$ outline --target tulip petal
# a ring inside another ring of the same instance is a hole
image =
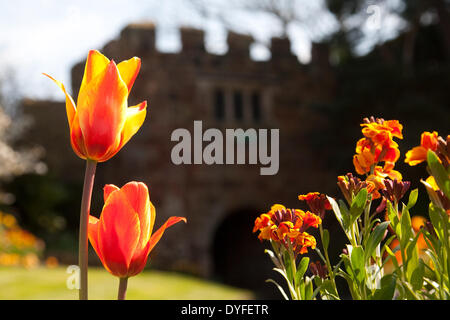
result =
[[[83,134],[80,127],[79,123],[78,114],[76,113],[71,126],[70,135],[71,145],[73,150],[80,158],[85,159],[87,154],[86,147],[85,147]]]
[[[147,101],[145,101],[136,106],[126,108],[127,110],[126,119],[122,133],[121,142],[119,148],[122,148],[140,128],[145,120],[146,114]]]
[[[170,217],[152,236],[144,249],[139,253],[134,256],[129,268],[129,276],[134,276],[141,272],[144,268],[147,262],[148,256],[154,246],[158,243],[166,229],[175,224],[182,221],[187,222],[186,218],[182,217]]]
[[[153,220],[155,215],[154,211],[152,212],[150,207],[149,192],[147,186],[141,182],[129,182],[121,188],[121,190],[127,199],[129,203],[133,209],[138,215],[140,224],[140,233],[141,231],[139,242],[135,250],[142,250],[149,241],[151,233],[151,226],[152,214],[153,216]]]
[[[130,92],[141,67],[141,61],[138,57],[134,57],[130,59],[129,60],[123,61],[117,65],[120,75],[122,79],[126,84],[128,88],[128,92]]]
[[[170,217],[151,237],[149,243],[150,241],[150,246],[149,250],[150,252],[157,243],[158,243],[162,236],[165,230],[170,227],[179,222],[184,221],[186,224],[187,222],[186,218],[182,217]]]
[[[120,277],[127,276],[129,266],[139,240],[140,232],[139,217],[130,205],[125,196],[121,191],[111,193],[105,204],[100,218],[99,227],[98,248],[102,253],[106,268],[114,275]]]
[[[156,214],[154,206],[150,203],[150,213],[151,219],[150,228],[150,232],[146,242],[142,241],[139,242],[134,253],[134,255],[130,263],[129,272],[129,276],[135,275],[141,272],[145,266],[147,261],[148,256],[151,249],[150,247],[152,243],[151,244],[150,237],[151,231],[153,227]]]
[[[104,194],[104,202],[106,203],[107,200],[110,194],[115,191],[120,190],[118,187],[112,184],[108,184],[103,187]]]
[[[104,71],[110,62],[111,61],[97,50],[90,50],[87,58],[85,67],[84,74],[80,88],[80,90],[93,79]]]
[[[99,219],[93,216],[89,215],[88,232],[89,241],[100,259],[104,265],[104,262],[102,254],[103,253],[99,250],[98,243],[98,225]]]
[[[50,75],[44,73],[42,74],[46,76],[55,82],[60,88],[64,93],[66,98],[66,111],[69,125],[70,129],[72,127],[72,123],[76,112],[76,106],[74,101],[72,97],[67,92],[63,84],[59,81],[50,76]]]
[[[85,144],[88,154],[88,158],[101,162],[108,160],[111,154],[115,154],[118,150],[121,138],[121,133],[126,119],[128,90],[125,84],[120,77],[117,67],[112,60],[103,72],[99,74],[84,87],[80,89],[77,112],[81,129],[85,140]]]
[[[136,275],[142,272],[146,265],[150,251],[150,244],[151,246],[150,240],[143,249],[138,252],[136,252],[130,264],[128,271],[128,277],[131,277]]]

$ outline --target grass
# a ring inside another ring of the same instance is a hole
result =
[[[206,300],[210,299],[225,300],[239,300],[255,298],[250,291],[236,288],[177,273],[157,271],[147,271],[129,279],[127,299],[132,300]],[[78,299],[78,290],[70,290],[67,286],[67,280],[70,276],[65,267],[59,267],[51,269],[43,267],[28,269],[16,267],[0,267],[0,300],[71,300]],[[117,298],[117,291],[119,282],[118,278],[112,276],[102,268],[89,268],[89,299],[96,300],[109,300]]]

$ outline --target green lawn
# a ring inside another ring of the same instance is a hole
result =
[[[251,292],[181,274],[157,271],[147,271],[129,279],[127,299],[136,299],[181,300],[185,299],[202,300],[214,299],[221,300],[230,300],[253,299]],[[53,269],[42,267],[29,270],[17,267],[0,267],[0,300],[31,300],[35,299],[50,300],[69,300],[78,298],[78,290],[68,290],[66,283],[69,276],[64,266]],[[89,299],[117,299],[118,278],[112,276],[102,268],[91,268],[89,272]]]

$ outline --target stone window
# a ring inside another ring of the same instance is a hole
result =
[[[257,122],[259,122],[261,118],[261,113],[260,96],[258,92],[253,92],[251,96],[251,108],[253,120],[254,120]]]
[[[244,113],[243,106],[243,97],[242,92],[238,91],[235,91],[233,95],[234,111],[234,115],[236,120],[242,120],[243,118]]]
[[[245,90],[216,87],[212,92],[212,96],[213,115],[216,121],[221,122],[228,121],[232,121],[243,122],[241,121],[258,123],[262,121],[263,117],[262,95],[260,91],[256,89]]]
[[[222,121],[224,120],[225,116],[225,96],[223,90],[220,89],[216,89],[214,96],[215,102],[215,116],[217,120]]]

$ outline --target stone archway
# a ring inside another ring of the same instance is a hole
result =
[[[268,248],[268,244],[259,242],[256,233],[252,233],[254,222],[256,218],[259,214],[258,210],[247,208],[230,212],[218,225],[213,236],[212,248],[213,276],[216,280],[230,285],[253,290],[258,298],[280,298],[276,288],[271,284],[265,282],[266,279],[277,276],[272,269],[273,267],[269,257],[264,253],[264,249]]]

